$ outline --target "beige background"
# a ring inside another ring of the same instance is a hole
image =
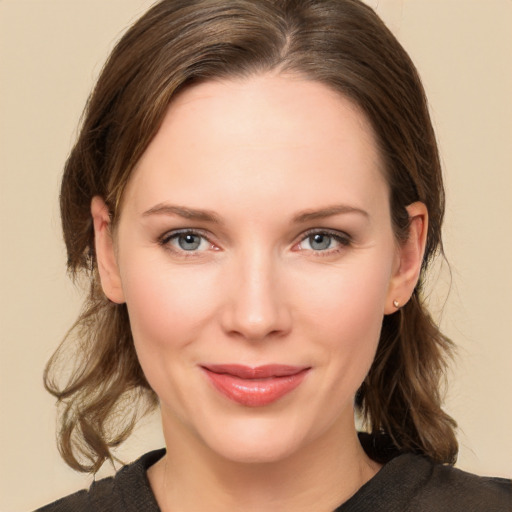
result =
[[[59,178],[63,163],[76,133],[76,125],[89,90],[117,36],[152,2],[148,0],[0,0],[0,278],[1,292],[0,315],[0,444],[0,512],[27,511],[91,483],[89,477],[71,472],[59,458],[54,441],[55,420],[52,400],[42,388],[41,375],[44,364],[73,320],[80,305],[79,294],[64,276],[65,256],[61,240],[57,203]],[[479,473],[512,476],[512,228],[512,39],[511,34],[512,4],[510,0],[371,0],[410,53],[424,79],[443,156],[448,200],[445,247],[453,270],[453,284],[441,319],[446,331],[460,346],[460,354],[451,376],[447,408],[459,420],[461,449],[459,467]],[[147,422],[122,451],[129,460],[146,450],[162,446],[157,418]],[[445,274],[436,281],[432,298],[435,309],[444,301],[447,278]]]

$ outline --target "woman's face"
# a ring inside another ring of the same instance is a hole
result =
[[[188,89],[176,98],[156,135],[140,161],[128,185],[110,259],[99,254],[103,286],[110,299],[127,303],[136,349],[145,376],[159,397],[166,431],[182,440],[187,439],[234,461],[271,461],[286,457],[317,441],[353,431],[353,399],[374,358],[384,313],[389,313],[398,288],[400,256],[392,231],[387,187],[370,124],[352,103],[321,84],[296,77],[265,75],[242,80],[208,82]]]

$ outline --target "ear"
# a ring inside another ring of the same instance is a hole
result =
[[[428,212],[424,203],[420,202],[414,202],[406,208],[409,214],[410,222],[408,236],[407,240],[399,245],[397,253],[397,259],[393,273],[389,285],[384,314],[390,314],[395,312],[408,302],[418,281],[425,250],[428,227]]]
[[[91,202],[91,213],[93,220],[95,239],[95,249],[97,262],[102,288],[107,298],[116,303],[120,304],[125,302],[118,265],[116,259],[113,240],[111,232],[111,222],[108,208],[103,199],[98,196],[94,196]]]

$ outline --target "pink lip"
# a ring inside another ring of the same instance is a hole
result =
[[[242,405],[250,407],[257,407],[264,406],[276,401],[293,390],[300,385],[310,368],[276,364],[254,367],[232,364],[224,365],[208,365],[202,366],[203,371],[217,390],[228,398]]]

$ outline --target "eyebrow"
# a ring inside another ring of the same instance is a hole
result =
[[[208,222],[221,225],[222,222],[217,214],[209,210],[195,209],[182,206],[171,205],[166,203],[159,203],[142,214],[144,217],[154,215],[176,215],[186,219]],[[317,210],[307,210],[300,212],[293,217],[293,223],[297,224],[342,214],[358,214],[368,218],[369,214],[365,210],[347,205],[333,205]]]
[[[363,216],[369,218],[368,212],[359,208],[347,205],[333,205],[317,210],[308,210],[301,212],[294,216],[293,221],[295,223],[303,223],[308,221],[320,219],[337,215],[355,213]]]
[[[196,209],[180,206],[170,205],[166,203],[159,203],[142,214],[144,217],[154,215],[176,215],[186,219],[215,223],[216,224],[222,224],[219,218],[213,211]]]

